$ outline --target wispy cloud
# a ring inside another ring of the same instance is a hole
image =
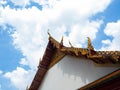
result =
[[[23,6],[23,7],[27,5],[27,3],[28,5],[30,0],[11,0],[12,3],[14,3],[14,5]]]
[[[11,85],[13,85],[20,90],[24,90],[27,86],[27,84],[31,82],[31,76],[32,78],[35,72],[30,70],[26,71],[26,70],[20,67],[17,67],[16,70],[11,71],[13,72],[7,72],[4,76],[9,79],[10,79],[11,83],[12,81]]]
[[[4,72],[0,70],[0,75]]]
[[[119,20],[115,22],[109,22],[106,26],[104,30],[104,33],[108,36],[112,37],[114,39],[111,40],[107,40],[109,39],[106,40],[101,41],[103,42],[103,45],[102,50],[120,50],[120,41],[119,43],[120,39],[120,33],[119,35],[120,31],[120,20]],[[105,45],[104,47],[104,44],[107,44],[107,46]]]
[[[4,8],[0,9],[2,10],[1,17],[3,21],[4,22],[14,27],[14,30],[11,35],[13,39],[13,44],[16,48],[20,50],[25,58],[23,58],[19,61],[20,63],[21,64],[29,66],[31,68],[28,70],[23,69],[25,68],[20,67],[16,67],[16,69],[11,72],[7,72],[4,76],[9,79],[11,80],[12,84],[20,90],[23,90],[23,88],[26,88],[27,84],[30,84],[30,80],[32,80],[33,76],[33,75],[38,64],[39,60],[42,56],[48,40],[47,31],[50,28],[50,32],[53,36],[55,38],[58,40],[62,39],[61,38],[63,34],[64,36],[66,41],[71,40],[72,43],[76,46],[81,46],[86,42],[85,37],[90,36],[92,40],[96,38],[96,35],[100,27],[103,22],[104,21],[99,19],[97,20],[91,20],[90,18],[98,13],[103,12],[107,7],[110,4],[111,0],[78,0],[49,0],[44,2],[44,0],[43,1],[39,0],[34,0],[34,2],[37,2],[43,6],[42,10],[39,10],[39,9],[35,7],[19,9],[10,9],[9,5]],[[23,1],[23,0],[20,1],[16,0],[11,0],[17,5],[21,5],[26,2],[30,2],[27,0]],[[68,45],[67,41],[64,45]]]

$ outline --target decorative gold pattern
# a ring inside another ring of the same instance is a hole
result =
[[[94,50],[94,49],[91,43],[91,39],[88,37],[87,36],[88,40],[88,47],[87,48]]]
[[[30,90],[38,90],[38,89],[40,86],[48,69],[49,69],[58,62],[66,55],[72,55],[78,57],[82,57],[87,58],[92,60],[96,63],[102,64],[105,63],[111,63],[116,64],[114,63],[120,64],[120,51],[95,51],[91,43],[91,41],[89,37],[88,40],[88,47],[86,48],[77,48],[73,47],[71,43],[69,41],[69,43],[71,47],[67,47],[63,45],[63,36],[61,41],[60,43],[53,38],[51,36],[49,32],[48,33],[49,37],[49,41],[44,55],[42,59],[39,64],[37,73],[36,74],[33,80],[29,89]]]
[[[70,41],[69,42],[70,46],[73,47]]]
[[[120,51],[95,51],[93,46],[92,45],[90,38],[88,36],[88,44],[87,48],[77,48],[73,47],[71,43],[69,41],[69,43],[71,47],[67,47],[63,45],[63,37],[60,43],[53,38],[52,37],[49,33],[49,39],[58,50],[60,54],[60,52],[61,52],[65,54],[69,54],[77,57],[82,57],[87,58],[92,60],[96,63],[102,64],[105,63],[111,63],[115,64],[116,63],[120,63]],[[60,57],[62,57],[62,54],[64,56],[62,53],[59,57],[60,58],[57,60],[58,56],[54,58],[56,58],[54,62],[55,63],[59,61],[59,59],[61,59]]]

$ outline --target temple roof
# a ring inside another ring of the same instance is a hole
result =
[[[88,36],[88,46],[85,48],[83,48],[73,47],[71,43],[69,43],[71,47],[67,47],[63,45],[63,37],[61,41],[61,42],[56,41],[49,33],[49,41],[51,41],[51,42],[58,51],[64,53],[66,55],[70,55],[75,56],[79,58],[81,57],[89,59],[95,62],[95,63],[102,64],[109,63],[116,64],[120,64],[120,51],[98,51],[94,50],[94,46],[93,48],[90,38]]]
[[[62,37],[61,42],[59,42],[56,40],[48,33],[49,37],[49,41],[44,54],[42,59],[39,64],[37,72],[33,80],[29,89],[30,90],[37,90],[40,86],[47,71],[53,66],[61,60],[64,56],[69,55],[74,56],[78,58],[84,58],[89,59],[98,64],[104,64],[108,63],[115,64],[120,64],[120,51],[98,51],[94,50],[94,46],[93,48],[90,38],[88,36],[88,46],[85,48],[80,48],[72,46],[72,45],[69,41],[69,43],[71,47],[67,47],[63,45],[63,39]]]

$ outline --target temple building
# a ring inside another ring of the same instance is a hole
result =
[[[39,64],[38,69],[32,82],[28,90],[120,90],[120,51],[96,51],[92,45],[90,38],[88,36],[88,44],[86,48],[80,48],[74,47],[69,41],[70,47],[67,47],[63,45],[63,37],[60,43],[56,40],[48,33],[49,35],[49,39],[48,44],[45,51],[42,59]]]

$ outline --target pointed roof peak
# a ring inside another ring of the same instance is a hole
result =
[[[49,36],[50,38],[51,36],[51,34],[49,32],[49,28],[47,32]]]

